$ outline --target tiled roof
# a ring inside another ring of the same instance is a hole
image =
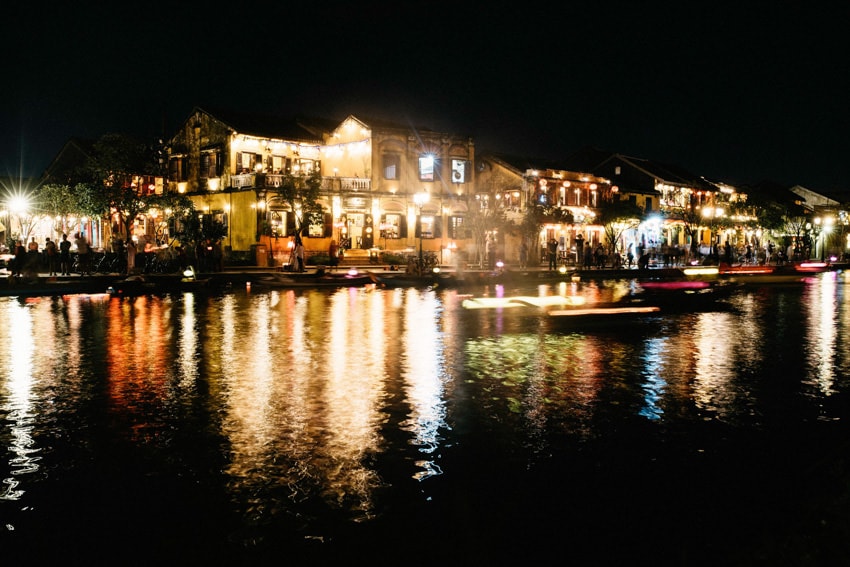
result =
[[[199,107],[195,110],[208,114],[238,132],[254,136],[271,138],[284,140],[301,141],[313,143],[320,142],[321,138],[313,128],[305,127],[305,123],[317,128],[319,124],[329,124],[327,120],[319,118],[287,117],[269,114],[246,113],[223,108],[205,107]]]
[[[498,153],[488,153],[481,157],[485,159],[493,159],[513,169],[519,174],[521,174],[528,170],[567,170],[558,161],[545,158],[538,158],[526,156],[521,156]]]
[[[715,186],[707,182],[700,176],[677,165],[606,151],[592,147],[585,147],[567,157],[564,161],[568,169],[575,170],[588,171],[596,175],[611,178],[612,182],[624,185],[640,186],[647,189],[656,182],[662,182],[674,185],[686,186],[706,190],[716,190]],[[620,167],[620,175],[614,175],[614,168]]]
[[[310,142],[320,141],[323,135],[332,132],[348,117],[336,118],[297,115],[293,116],[284,116],[269,114],[247,113],[224,108],[210,107],[195,108],[208,114],[240,133],[261,137]],[[400,123],[363,115],[349,115],[372,129],[395,130],[433,134],[437,132],[427,127]]]

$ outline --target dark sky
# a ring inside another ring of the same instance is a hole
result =
[[[132,8],[115,3],[94,8],[75,4],[16,3],[6,8],[1,39],[6,64],[0,104],[0,175],[39,175],[68,139],[120,132],[151,139],[171,134],[196,106],[217,106],[282,115],[313,114],[343,118],[348,114],[371,116],[472,136],[479,153],[488,150],[557,160],[587,145],[683,167],[699,175],[742,185],[767,180],[825,191],[847,189],[850,165],[849,73],[850,37],[846,29],[850,8],[817,9],[779,3],[736,8],[684,2],[674,9],[649,3],[541,3],[377,2],[238,3],[215,9],[214,4],[173,3]]]

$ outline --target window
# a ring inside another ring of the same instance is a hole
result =
[[[398,180],[400,177],[400,156],[396,154],[385,154],[383,157],[383,177],[387,180]]]
[[[463,231],[462,233],[463,223],[463,217],[457,216],[449,216],[448,219],[448,238],[455,240],[465,238]]]
[[[275,238],[283,237],[287,234],[286,225],[284,221],[284,212],[276,210],[271,210],[269,216],[269,227],[272,237]]]
[[[420,238],[425,238],[429,239],[435,237],[435,217],[432,215],[420,215]]]
[[[428,154],[419,157],[419,177],[420,181],[435,181],[435,160],[433,155]]]
[[[312,212],[307,215],[306,220],[308,224],[308,236],[314,238],[322,238],[325,234],[325,225],[323,212]]]
[[[169,163],[169,181],[178,182],[188,180],[188,175],[187,158],[184,156],[180,156],[171,159]]]
[[[388,214],[385,215],[384,220],[380,227],[381,232],[380,234],[381,238],[390,239],[397,239],[401,237],[401,233],[400,229],[402,220],[402,216],[399,214]]]
[[[321,162],[317,160],[299,158],[292,161],[291,171],[286,172],[295,175],[309,175],[313,173],[321,174]]]
[[[217,152],[205,152],[201,154],[200,176],[202,179],[207,178],[215,178],[220,176],[219,157]]]
[[[456,159],[452,159],[452,177],[451,179],[452,183],[456,183],[460,184],[466,182],[466,166],[467,162],[464,160]]]
[[[260,154],[256,154],[245,152],[237,153],[237,173],[250,173],[254,172],[256,163],[262,164],[262,157]]]

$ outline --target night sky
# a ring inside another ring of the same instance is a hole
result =
[[[170,136],[196,105],[283,115],[317,115],[341,119],[349,114],[380,118],[474,137],[478,154],[490,150],[519,156],[556,159],[588,146],[677,165],[701,176],[736,184],[770,181],[828,192],[848,189],[850,156],[848,7],[822,9],[766,3],[760,8],[721,8],[705,3],[684,3],[662,9],[651,3],[544,3],[378,2],[237,3],[230,5],[172,3],[131,8],[114,3],[95,8],[72,4],[17,3],[4,7],[3,46],[6,79],[0,91],[0,176],[39,176],[68,139],[120,132],[148,139]]]

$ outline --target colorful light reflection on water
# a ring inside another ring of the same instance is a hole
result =
[[[95,544],[115,550],[144,538],[158,544],[139,553],[139,562],[176,558],[193,563],[219,559],[263,563],[282,554],[300,564],[357,563],[398,564],[398,554],[424,543],[441,548],[425,555],[412,551],[401,562],[417,564],[443,559],[549,558],[546,545],[567,530],[576,553],[612,534],[622,539],[622,555],[660,537],[671,553],[718,553],[719,526],[695,535],[684,532],[675,514],[735,522],[736,497],[760,498],[731,485],[729,495],[708,503],[693,485],[717,481],[718,471],[737,457],[752,468],[745,451],[753,437],[781,432],[767,444],[807,444],[787,431],[809,431],[812,423],[840,425],[847,419],[848,333],[850,318],[841,275],[825,274],[801,286],[744,289],[723,309],[656,317],[613,329],[557,325],[530,308],[464,310],[460,291],[431,289],[241,290],[219,295],[87,296],[0,301],[0,318],[9,328],[0,355],[0,468],[4,549],[19,548],[25,558],[51,547],[71,556]],[[482,296],[579,295],[591,303],[616,299],[634,289],[634,281],[548,283],[529,289],[485,288]],[[657,516],[630,505],[629,498],[648,499]],[[624,525],[610,525],[610,514],[619,515]],[[533,549],[516,547],[519,534]],[[544,519],[557,510],[560,520]]]

